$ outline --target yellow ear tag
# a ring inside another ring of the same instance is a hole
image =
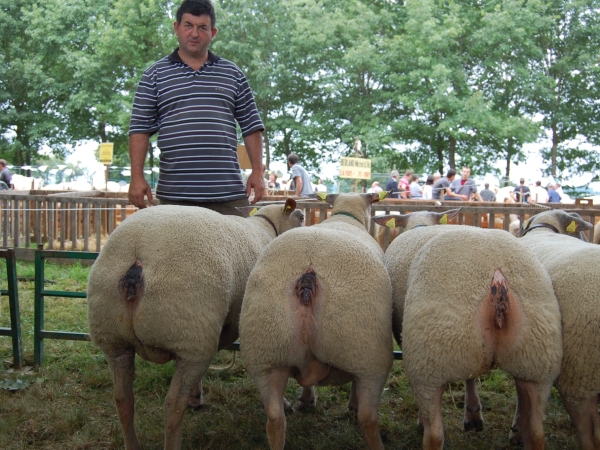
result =
[[[377,194],[379,194],[379,201],[380,201],[386,198],[388,193],[387,191],[381,191]]]
[[[286,206],[284,209],[284,214],[287,214],[288,212],[289,210],[290,212],[291,206]]]
[[[442,224],[447,224],[448,222],[448,218],[447,214],[444,214],[440,220],[439,223]]]
[[[327,194],[322,192],[318,192],[320,193],[317,193],[317,197],[318,196],[320,200],[325,202],[326,200]]]
[[[255,215],[258,211],[258,208],[254,208],[254,209],[250,211],[249,216],[251,217]]]
[[[385,223],[386,227],[391,228],[395,228],[396,226],[396,222],[395,218],[392,218]]]
[[[570,233],[574,233],[576,231],[577,227],[575,221],[572,221],[566,229],[566,231]]]

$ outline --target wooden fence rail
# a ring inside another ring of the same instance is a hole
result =
[[[33,258],[36,246],[41,245],[50,250],[99,251],[107,237],[120,223],[137,210],[128,200],[125,195],[98,191],[79,192],[11,191],[1,191],[0,196],[0,227],[2,231],[0,247],[15,247],[19,258]],[[462,210],[452,223],[471,225],[486,228],[490,226],[509,230],[510,224],[518,220],[520,224],[529,217],[549,208],[557,208],[579,213],[584,219],[596,224],[600,219],[600,206],[580,199],[573,205],[538,205],[484,202],[444,202],[389,199],[373,205],[372,214],[405,213],[427,210],[440,212],[461,206]],[[331,209],[328,204],[313,200],[298,199],[298,207],[304,209],[307,226],[321,222],[330,215]],[[267,204],[281,201],[286,197],[268,196],[260,204]],[[373,236],[378,226],[371,225],[370,231]],[[594,230],[590,230],[588,237],[592,240]],[[384,248],[390,242],[386,237]]]

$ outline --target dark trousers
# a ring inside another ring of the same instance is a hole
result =
[[[242,217],[247,217],[235,208],[240,207],[249,206],[249,202],[248,199],[236,200],[221,202],[198,202],[176,201],[161,199],[159,201],[159,205],[169,205],[190,206],[207,208],[224,215],[236,215]]]

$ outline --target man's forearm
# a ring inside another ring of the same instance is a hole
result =
[[[134,177],[143,176],[143,171],[146,157],[149,145],[149,140],[150,136],[147,134],[132,134],[129,138],[129,151],[131,167],[131,176]]]
[[[252,170],[258,173],[262,172],[262,156],[263,150],[262,131],[256,131],[248,135],[243,138],[246,149],[252,168]]]
[[[300,177],[296,177],[295,179],[296,195],[296,196],[300,196],[302,191],[303,183],[302,185],[302,180]]]

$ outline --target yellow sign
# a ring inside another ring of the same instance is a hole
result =
[[[99,161],[100,163],[108,165],[108,164],[112,164],[113,156],[113,152],[114,144],[112,143],[101,143],[99,149]]]
[[[363,179],[371,179],[371,159],[343,157],[340,160],[340,178]]]
[[[245,145],[241,144],[237,147],[238,158],[241,170],[242,169],[250,169],[252,168],[248,154]]]

